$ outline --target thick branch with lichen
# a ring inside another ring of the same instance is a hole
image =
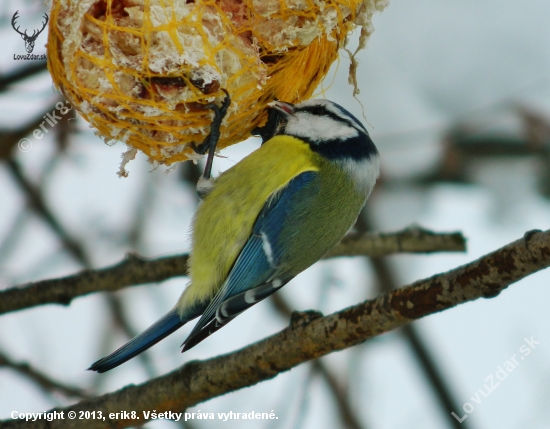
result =
[[[0,291],[0,314],[46,304],[68,304],[77,297],[96,292],[118,290],[125,287],[163,281],[169,278],[186,275],[188,255],[179,255],[149,260],[130,254],[121,262],[110,267],[94,270],[86,270],[74,275],[62,278],[40,281]],[[401,252],[418,252],[465,251],[465,239],[460,233],[440,234],[417,228],[412,228],[394,233],[380,234],[349,234],[326,257],[363,255],[368,256],[377,256]]]
[[[112,393],[58,410],[66,413],[70,411],[101,411],[106,420],[87,420],[87,429],[93,429],[132,426],[145,423],[144,412],[154,410],[158,412],[171,411],[179,412],[206,400],[267,380],[304,362],[355,345],[375,336],[402,326],[416,319],[480,298],[493,298],[511,284],[533,273],[550,266],[550,231],[530,231],[524,237],[477,260],[453,270],[414,283],[404,288],[385,293],[375,299],[361,303],[325,317],[316,312],[296,313],[292,319],[289,327],[279,333],[232,353],[207,360],[190,362],[175,371],[137,386],[133,385]],[[51,422],[40,420],[29,422],[14,420],[0,422],[2,428],[48,429],[81,427],[79,420],[59,419]],[[114,420],[106,417],[121,410],[135,410],[140,420]]]

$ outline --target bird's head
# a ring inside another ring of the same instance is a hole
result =
[[[378,152],[366,129],[358,119],[342,106],[328,100],[320,99],[313,99],[297,104],[275,101],[270,106],[278,111],[281,120],[276,133],[295,137],[308,143],[313,151],[331,160],[345,160],[364,161],[374,157],[378,157]]]

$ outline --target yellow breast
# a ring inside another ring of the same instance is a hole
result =
[[[177,307],[182,311],[195,302],[210,300],[220,288],[251,233],[255,221],[269,197],[285,186],[292,178],[305,171],[319,171],[319,157],[310,150],[308,144],[289,136],[276,136],[217,178],[213,189],[198,209],[195,218],[193,233],[193,246],[190,269],[191,284],[182,295]]]

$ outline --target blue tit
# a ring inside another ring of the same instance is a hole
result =
[[[89,369],[102,373],[120,365],[153,345],[196,317],[201,317],[183,344],[183,352],[193,347],[244,311],[278,290],[298,274],[323,257],[353,226],[379,175],[380,161],[378,152],[363,124],[343,107],[327,100],[311,100],[295,105],[279,101],[270,104],[276,118],[270,138],[259,148],[215,179],[198,209],[194,221],[191,258],[189,264],[190,282],[173,309],[144,332],[108,356],[94,363]]]

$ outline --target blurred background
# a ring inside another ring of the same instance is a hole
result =
[[[322,261],[299,276],[281,291],[278,298],[255,306],[209,339],[182,356],[178,348],[192,326],[186,326],[141,356],[104,376],[84,371],[88,366],[148,326],[173,305],[188,280],[181,277],[155,285],[130,288],[112,295],[96,294],[77,299],[68,307],[50,305],[0,316],[0,419],[8,419],[12,411],[35,413],[134,384],[172,370],[193,359],[203,359],[229,352],[279,331],[288,324],[288,310],[316,309],[328,314],[391,289],[463,264],[523,236],[530,229],[548,229],[550,212],[550,3],[546,0],[411,0],[393,0],[388,8],[374,19],[375,31],[359,57],[358,81],[361,92],[355,100],[347,83],[348,59],[344,52],[317,95],[338,102],[364,120],[382,156],[382,176],[359,223],[360,230],[391,231],[416,224],[437,231],[462,231],[468,240],[465,254],[401,255],[382,259],[344,258]],[[548,313],[550,272],[544,271],[528,277],[491,300],[479,300],[424,319],[403,330],[385,334],[366,343],[298,367],[267,382],[200,404],[189,412],[275,412],[277,421],[191,421],[186,424],[160,421],[145,424],[151,428],[330,428],[397,429],[467,428],[476,429],[550,428],[550,321]],[[116,176],[125,145],[106,146],[72,110],[40,140],[31,133],[62,98],[54,90],[44,62],[14,60],[14,54],[25,54],[24,42],[11,26],[12,15],[19,10],[21,28],[40,28],[46,7],[41,0],[3,0],[0,4],[0,234],[0,290],[26,282],[72,274],[86,267],[103,267],[120,261],[129,250],[150,258],[189,251],[190,222],[197,202],[194,186],[200,167],[187,162],[170,169],[152,167],[141,154],[127,165],[128,179]],[[518,349],[532,336],[540,344],[486,397],[488,381],[509,359],[522,356]],[[215,162],[214,171],[224,171],[260,145],[256,138],[224,150]],[[34,54],[45,54],[46,31],[37,38]],[[354,50],[357,33],[349,43]]]

